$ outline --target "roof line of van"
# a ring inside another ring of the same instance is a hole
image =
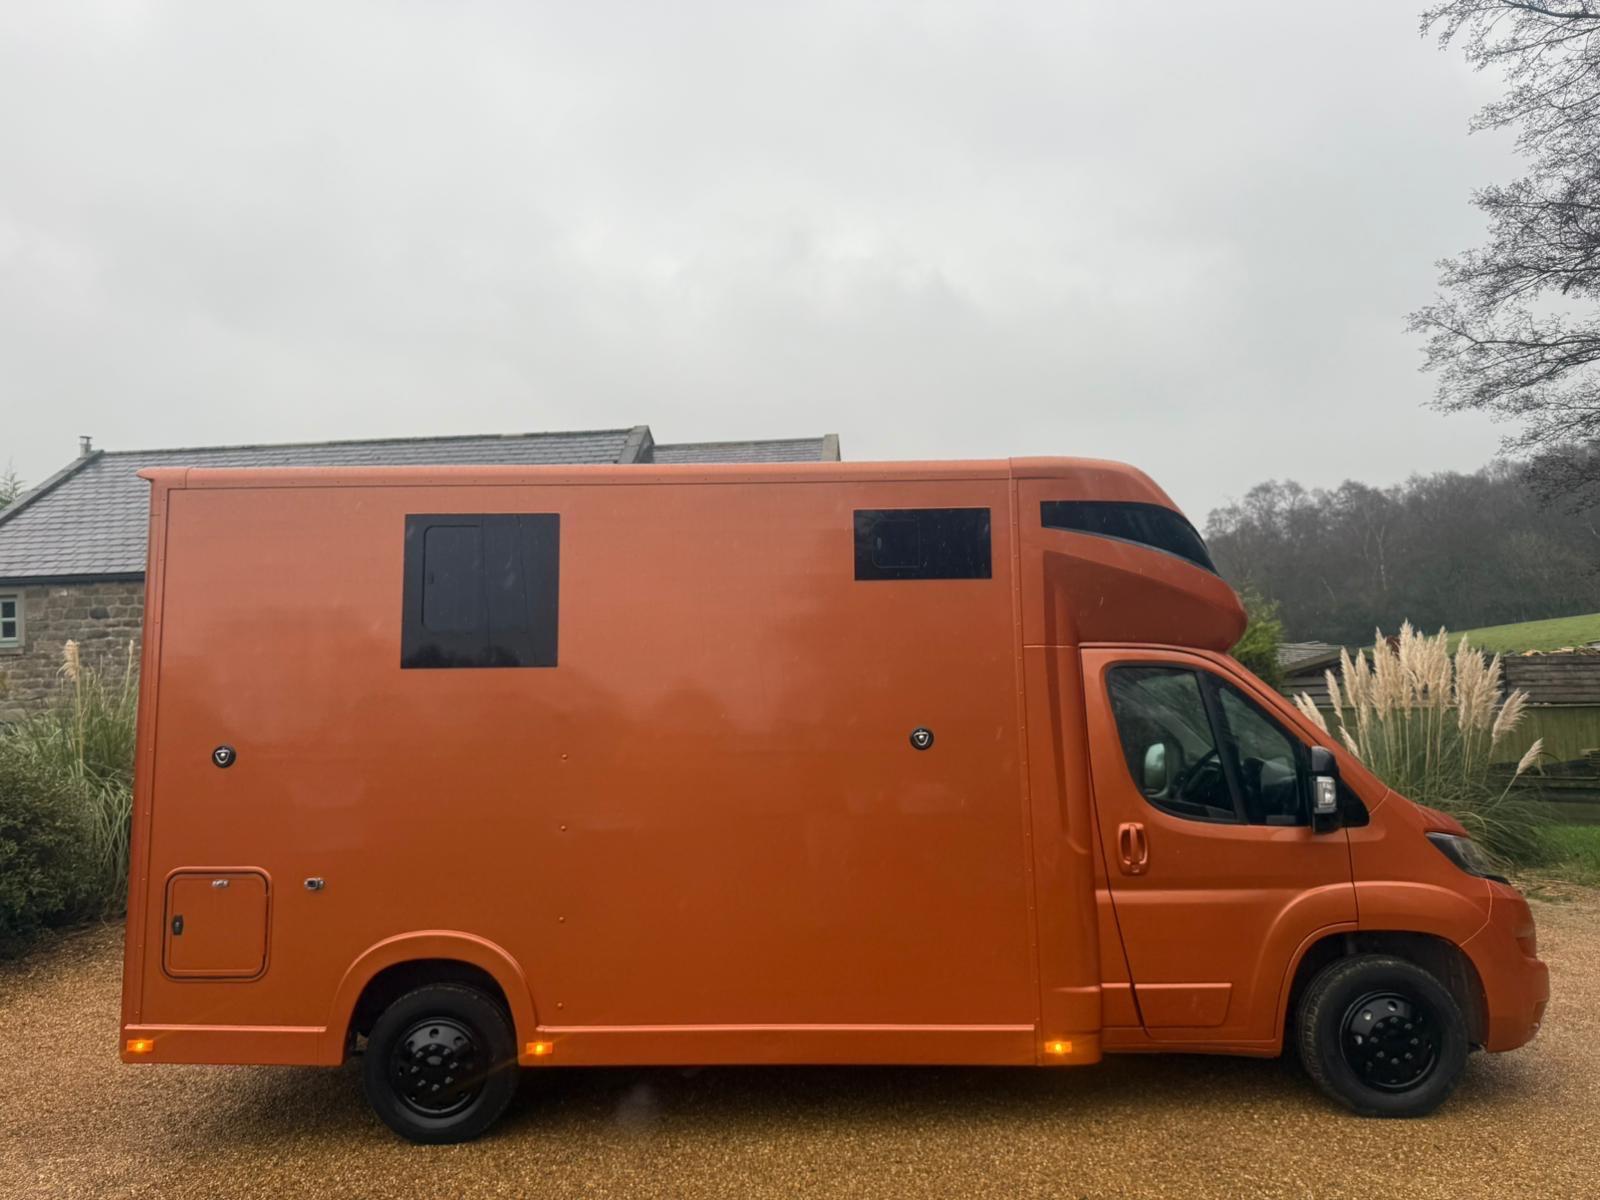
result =
[[[227,488],[423,486],[434,484],[505,486],[530,483],[633,486],[671,482],[728,483],[854,481],[949,481],[995,479],[1052,479],[1078,485],[1068,488],[1077,497],[1149,502],[1175,507],[1163,491],[1142,471],[1123,463],[1108,460],[1058,457],[1021,457],[1012,459],[746,464],[451,465],[443,466],[216,468],[196,467],[149,468],[138,473],[144,478],[171,489]]]

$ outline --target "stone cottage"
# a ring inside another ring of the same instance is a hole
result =
[[[648,425],[614,430],[106,452],[92,449],[84,438],[79,457],[0,512],[0,722],[11,721],[46,702],[57,683],[63,645],[69,638],[80,642],[86,661],[120,665],[130,641],[137,643],[142,626],[149,487],[136,473],[149,467],[229,467],[757,463],[839,460],[838,435],[774,440],[657,444]]]

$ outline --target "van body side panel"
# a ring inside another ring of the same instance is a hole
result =
[[[1030,647],[1024,651],[1024,677],[1027,690],[1034,857],[1039,896],[1038,910],[1043,1038],[1073,1041],[1075,1062],[1097,1058],[1098,1036],[1103,1022],[1101,950],[1093,893],[1095,847],[1087,784],[1088,747],[1082,716],[1082,680],[1075,649]]]
[[[553,1042],[554,1056],[548,1059],[524,1058],[524,1065],[581,1064],[600,1066],[790,1064],[839,1065],[866,1063],[913,1065],[1035,1065],[1038,1059],[1035,1024],[996,1025],[788,1024],[576,1026],[539,1026],[539,1036]]]
[[[531,995],[512,1004],[569,1035],[560,1061],[695,1061],[762,1052],[759,1061],[1032,1061],[1038,1001],[1029,946],[1014,629],[1008,478],[836,479],[527,483],[508,473],[489,483],[394,483],[360,472],[344,484],[203,487],[169,493],[162,596],[151,607],[161,691],[159,726],[141,732],[143,874],[129,929],[144,946],[127,1016],[148,1027],[322,1030],[321,1047],[342,1036],[335,994],[370,948],[413,931],[458,930],[505,949]],[[402,592],[407,514],[559,514],[559,644],[555,667],[401,669]],[[265,972],[255,979],[175,978],[162,971],[164,879],[219,863],[272,880]],[[856,510],[990,508],[991,577],[856,579]],[[287,1061],[283,1034],[269,1056],[243,1031],[231,1043],[207,1034],[208,1058]],[[926,751],[910,744],[918,726],[935,735]],[[225,744],[238,756],[224,769],[211,756]]]
[[[1032,788],[1036,753],[1047,753],[1049,742],[1034,735],[1031,742],[1022,630],[1022,589],[1025,585],[1016,504],[1016,481],[1011,479],[1007,484],[1008,500],[1005,518],[1008,526],[1011,563],[1011,650],[1014,666],[1014,701],[1019,743],[1018,797],[1024,856],[1022,864],[1025,876],[1028,917],[1028,954],[1032,987],[1036,997],[1035,1034],[1051,1026],[1044,1012],[1046,999],[1042,977],[1040,866]],[[1030,1048],[1035,1063],[1042,1059],[1040,1039],[1034,1038]]]
[[[125,930],[121,1022],[125,1028],[141,1021],[144,978],[148,953],[159,955],[159,938],[148,951],[145,933],[151,886],[148,866],[156,735],[159,713],[160,660],[164,625],[162,614],[167,539],[166,532],[168,505],[172,487],[182,481],[183,470],[152,473],[147,566],[144,604],[135,753],[135,774],[130,831],[128,896]]]

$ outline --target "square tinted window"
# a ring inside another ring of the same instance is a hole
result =
[[[990,512],[988,508],[857,510],[854,515],[856,580],[990,579],[992,570]]]
[[[545,514],[464,514],[410,515],[406,518],[401,661],[404,668],[547,667],[556,666],[559,586],[559,515]]]

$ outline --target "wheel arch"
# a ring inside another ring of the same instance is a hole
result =
[[[486,939],[462,931],[434,930],[397,935],[369,947],[347,969],[338,987],[330,1019],[324,1031],[324,1059],[334,1062],[344,1061],[356,1033],[365,1031],[381,1009],[407,990],[429,983],[452,982],[478,987],[503,1005],[510,1017],[518,1044],[538,1025],[529,985],[518,963],[505,949]]]
[[[1487,1002],[1483,982],[1469,955],[1450,939],[1438,934],[1409,930],[1348,930],[1328,933],[1307,943],[1291,966],[1278,1017],[1278,1028],[1286,1045],[1291,1044],[1290,1028],[1304,991],[1316,974],[1334,961],[1362,954],[1386,954],[1410,962],[1434,975],[1461,1007],[1472,1045],[1482,1045],[1487,1037]]]

